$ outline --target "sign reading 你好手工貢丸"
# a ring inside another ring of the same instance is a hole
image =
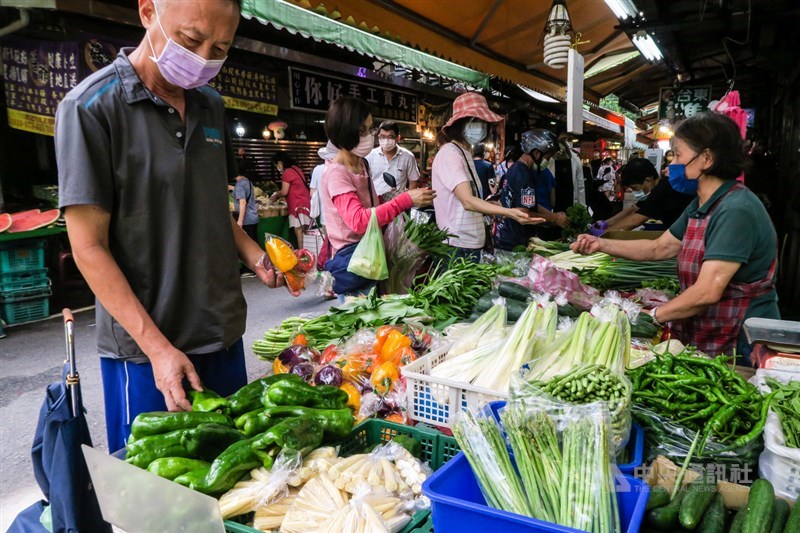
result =
[[[290,67],[291,108],[315,111],[326,112],[333,101],[340,97],[347,96],[358,98],[363,100],[371,105],[375,119],[386,119],[417,124],[418,98],[413,94],[379,86],[316,73]]]

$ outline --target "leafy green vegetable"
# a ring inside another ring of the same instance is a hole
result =
[[[566,240],[574,240],[579,234],[584,233],[592,222],[591,216],[587,207],[581,204],[576,204],[566,209],[566,214],[569,220],[569,224],[562,232],[562,238]]]

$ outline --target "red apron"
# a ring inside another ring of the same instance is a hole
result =
[[[750,283],[729,283],[719,302],[709,307],[698,315],[676,322],[675,329],[676,337],[710,355],[730,354],[734,352],[745,313],[752,299],[770,292],[774,287],[774,277],[777,261],[774,260],[765,279]],[[687,230],[682,241],[681,250],[678,257],[678,274],[682,292],[696,283],[703,261],[705,249],[705,232],[707,224],[719,203],[731,193],[745,187],[737,183],[730,191],[718,199],[703,218],[689,218]]]

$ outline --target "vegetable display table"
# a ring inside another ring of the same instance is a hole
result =
[[[296,245],[294,233],[290,228],[288,216],[278,216],[276,217],[259,218],[257,230],[258,242],[262,249],[264,248],[265,236],[267,233],[281,237]]]

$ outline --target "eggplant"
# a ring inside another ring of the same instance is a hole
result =
[[[293,345],[281,352],[278,357],[279,359],[286,367],[291,368],[299,363],[313,361],[315,356],[314,351],[304,345]]]
[[[298,363],[291,367],[290,373],[298,375],[307,383],[311,383],[314,375],[314,365],[310,362],[304,361]]]

